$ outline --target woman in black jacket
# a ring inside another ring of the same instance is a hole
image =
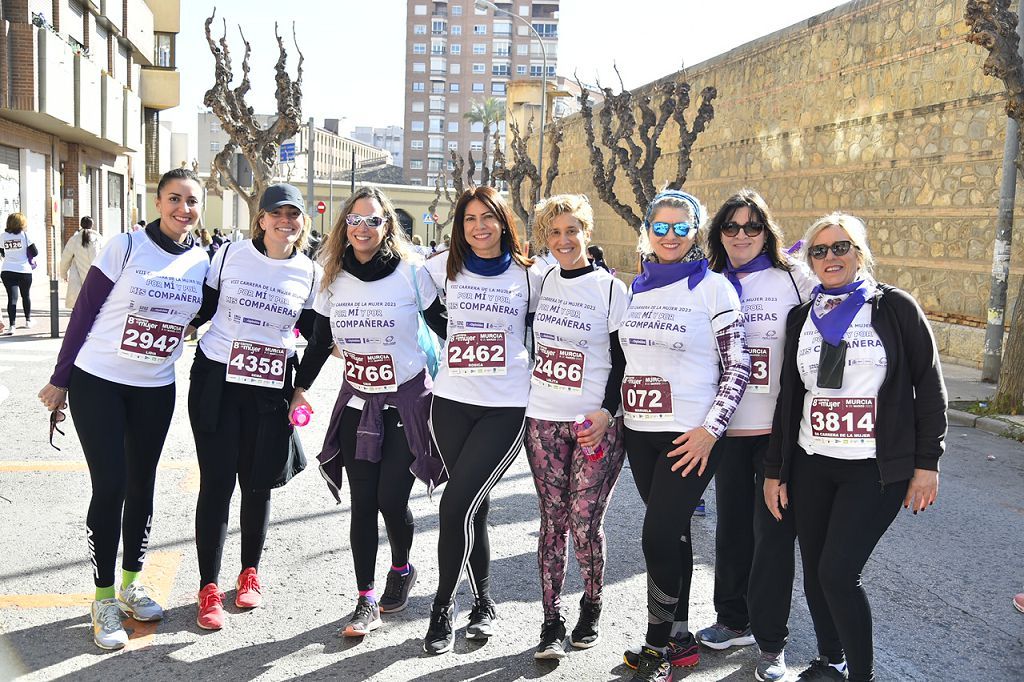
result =
[[[764,495],[768,508],[777,519],[792,500],[805,577],[805,593],[814,624],[820,655],[798,679],[818,680],[874,680],[870,606],[859,579],[870,554],[895,517],[901,504],[917,513],[934,503],[938,488],[938,460],[944,450],[946,394],[934,339],[924,314],[910,294],[875,281],[871,275],[872,260],[863,223],[853,216],[837,213],[818,219],[804,237],[806,260],[821,282],[810,301],[793,309],[788,316],[781,385],[765,467]]]

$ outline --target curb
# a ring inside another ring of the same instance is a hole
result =
[[[996,418],[988,417],[980,417],[964,411],[953,409],[947,409],[948,425],[975,428],[999,436],[1015,436],[1019,431],[1019,427]]]

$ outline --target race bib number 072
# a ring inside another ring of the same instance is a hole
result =
[[[659,376],[627,375],[623,380],[621,391],[624,412],[628,418],[646,421],[673,421],[674,417],[671,388],[670,384]]]
[[[448,375],[455,376],[505,375],[507,374],[506,358],[506,341],[504,332],[467,332],[450,335],[447,344]]]
[[[285,373],[287,361],[287,353],[286,348],[245,341],[233,340],[227,368],[226,381],[234,383],[273,388],[280,388],[284,386]]]
[[[133,315],[127,315],[117,355],[129,359],[154,364],[162,364],[168,360],[181,343],[185,326],[168,322],[153,320]]]

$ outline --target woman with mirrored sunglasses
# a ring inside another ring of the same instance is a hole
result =
[[[625,432],[624,441],[635,484],[647,507],[643,524],[642,542],[648,577],[648,626],[645,646],[625,652],[626,663],[638,669],[633,680],[663,680],[671,678],[671,666],[694,666],[699,660],[698,647],[688,625],[688,601],[693,565],[689,521],[721,458],[721,447],[715,444],[724,436],[750,376],[750,360],[743,343],[745,337],[737,291],[723,275],[710,270],[701,243],[706,211],[695,197],[679,190],[667,190],[658,194],[647,208],[637,250],[645,257],[641,274],[632,282],[631,298],[618,333],[627,362],[622,387]]]
[[[203,282],[209,267],[208,258],[189,233],[201,215],[203,191],[197,174],[185,168],[165,172],[158,183],[156,205],[160,218],[139,231],[117,235],[106,244],[88,271],[74,309],[50,380],[38,396],[51,413],[51,442],[63,418],[67,399],[89,471],[92,488],[86,526],[96,592],[92,607],[92,636],[97,647],[119,650],[129,639],[121,622],[122,612],[144,622],[162,619],[163,610],[138,580],[146,556],[152,523],[157,468],[175,406],[175,363],[182,353],[185,328],[201,306]],[[115,587],[115,569],[119,542],[123,547],[121,583]]]
[[[696,633],[699,643],[717,650],[757,643],[762,653],[754,674],[757,680],[780,680],[786,673],[784,654],[793,581],[795,532],[791,513],[785,513],[783,523],[777,523],[761,500],[764,454],[767,448],[779,387],[787,315],[792,308],[807,300],[816,282],[805,266],[792,262],[783,247],[783,235],[762,196],[750,189],[744,189],[727,199],[712,219],[708,232],[710,269],[724,274],[739,294],[746,341],[751,360],[751,378],[721,442],[722,458],[715,475],[717,504],[714,602],[717,615],[715,624]]]
[[[226,620],[219,577],[228,529],[230,505],[236,486],[240,489],[240,571],[236,580],[235,606],[244,610],[262,606],[263,586],[258,573],[270,521],[272,490],[283,486],[306,466],[303,450],[287,413],[298,358],[294,329],[302,310],[310,308],[321,276],[320,268],[302,253],[310,224],[305,220],[303,198],[297,187],[282,183],[266,187],[251,225],[251,239],[225,242],[214,256],[204,289],[204,302],[192,326],[210,325],[200,340],[190,374],[189,413],[200,472],[200,489],[196,507],[196,544],[200,582],[196,623],[203,629],[219,630]]]
[[[344,360],[344,376],[330,419],[319,459],[321,471],[336,501],[341,502],[342,471],[348,479],[351,508],[349,535],[358,595],[354,611],[340,634],[351,637],[365,636],[383,624],[380,614],[404,610],[418,575],[410,559],[415,527],[408,500],[416,477],[432,488],[443,481],[441,460],[431,451],[427,425],[432,385],[424,350],[418,345],[417,334],[421,310],[439,332],[444,333],[443,307],[430,277],[403,230],[391,200],[377,188],[362,187],[345,202],[333,230],[328,234],[319,254],[325,277],[314,304],[313,337],[297,372],[292,408],[313,409],[304,398],[333,349]],[[391,553],[384,593],[379,595],[374,585],[379,533],[378,513],[383,519]]]
[[[939,459],[943,452],[946,427],[946,395],[935,341],[924,313],[909,294],[874,279],[864,223],[849,214],[835,213],[815,221],[804,238],[804,257],[821,283],[813,290],[810,301],[794,308],[788,316],[781,384],[765,466],[764,499],[773,516],[780,521],[791,500],[802,559],[805,593],[814,625],[819,654],[800,679],[874,680],[871,612],[860,576],[875,546],[903,506],[918,513],[933,504],[937,496]]]

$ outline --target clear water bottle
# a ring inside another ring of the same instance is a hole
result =
[[[304,405],[300,405],[294,409],[291,415],[291,421],[295,426],[302,427],[308,424],[311,420],[312,412],[308,406]]]
[[[605,455],[602,447],[599,443],[596,448],[581,445],[581,450],[588,461],[598,461]],[[574,421],[573,428],[574,433],[590,428],[593,423],[582,414],[576,416]]]

